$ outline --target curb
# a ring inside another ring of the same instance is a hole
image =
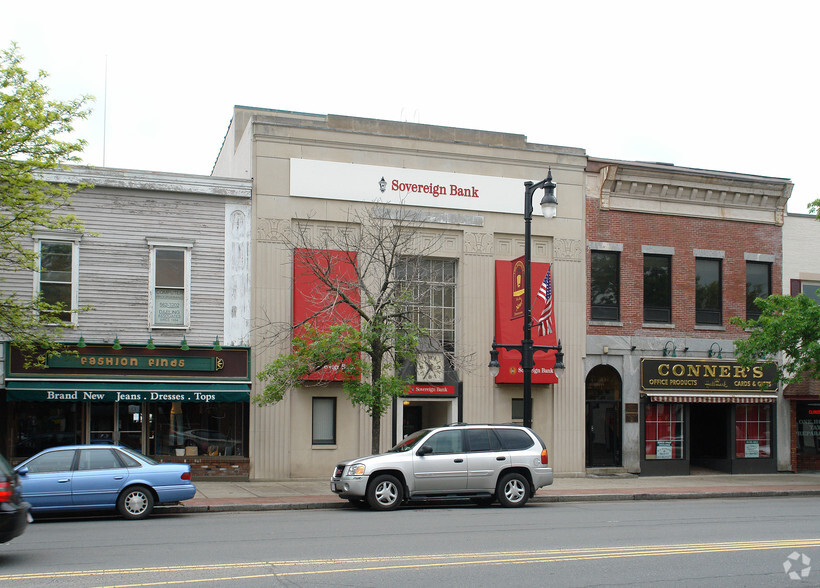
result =
[[[637,492],[586,494],[538,495],[531,498],[529,502],[542,503],[631,501],[731,498],[772,497],[795,497],[820,496],[820,489],[789,489],[787,490],[767,490],[763,491],[745,490],[722,492],[699,491],[691,492]],[[156,512],[169,514],[186,513],[249,512],[291,510],[335,509],[343,508],[355,510],[358,508],[339,498],[333,501],[245,503],[209,504],[158,506]],[[465,504],[465,501],[443,500],[439,501],[431,500],[426,502],[441,505],[454,504]]]

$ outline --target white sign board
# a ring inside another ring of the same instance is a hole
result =
[[[183,290],[177,289],[165,289],[157,288],[155,300],[155,325],[183,325],[185,316],[184,311],[184,294]]]
[[[299,159],[290,159],[290,191],[292,196],[363,202],[377,202],[459,210],[523,214],[524,200],[524,179],[519,179],[401,168]]]
[[[760,458],[759,444],[759,440],[745,440],[745,458]]]
[[[672,459],[672,440],[658,440],[657,443],[656,455],[656,459]]]

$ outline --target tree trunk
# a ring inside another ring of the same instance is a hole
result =
[[[382,356],[381,347],[378,341],[372,343],[371,362],[371,382],[373,386],[373,394],[380,394],[380,391],[376,388],[376,384],[381,377],[382,365]],[[381,414],[381,409],[371,411],[371,453],[376,454],[380,453]],[[373,407],[381,407],[380,403],[374,401]]]
[[[371,433],[372,444],[371,449],[371,454],[376,454],[380,453],[379,447],[380,445],[381,417],[374,414],[371,418],[372,422]]]

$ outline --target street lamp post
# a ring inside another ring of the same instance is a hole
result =
[[[533,211],[533,197],[536,191],[543,188],[544,195],[540,203],[544,217],[548,219],[554,218],[557,211],[556,184],[552,182],[551,168],[546,179],[536,183],[529,181],[525,182],[524,218],[525,222],[524,285],[524,314],[523,337],[520,345],[497,344],[494,339],[490,354],[491,360],[489,366],[493,378],[498,374],[500,366],[498,360],[498,348],[518,351],[521,355],[520,365],[523,371],[523,402],[524,406],[523,423],[526,427],[532,427],[532,370],[534,366],[534,353],[541,351],[555,350],[555,371],[564,369],[562,347],[559,339],[557,346],[548,346],[534,345],[531,332],[532,303],[531,298],[531,226]]]

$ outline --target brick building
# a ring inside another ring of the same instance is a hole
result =
[[[588,158],[586,196],[588,319],[585,377],[586,468],[606,467],[647,474],[686,474],[695,466],[736,473],[789,469],[788,408],[775,386],[759,386],[772,375],[762,368],[744,370],[733,361],[733,341],[744,334],[729,323],[729,318],[753,316],[756,308],[751,303],[755,296],[780,292],[783,218],[792,183],[783,179],[675,167],[671,165],[628,162]]]

